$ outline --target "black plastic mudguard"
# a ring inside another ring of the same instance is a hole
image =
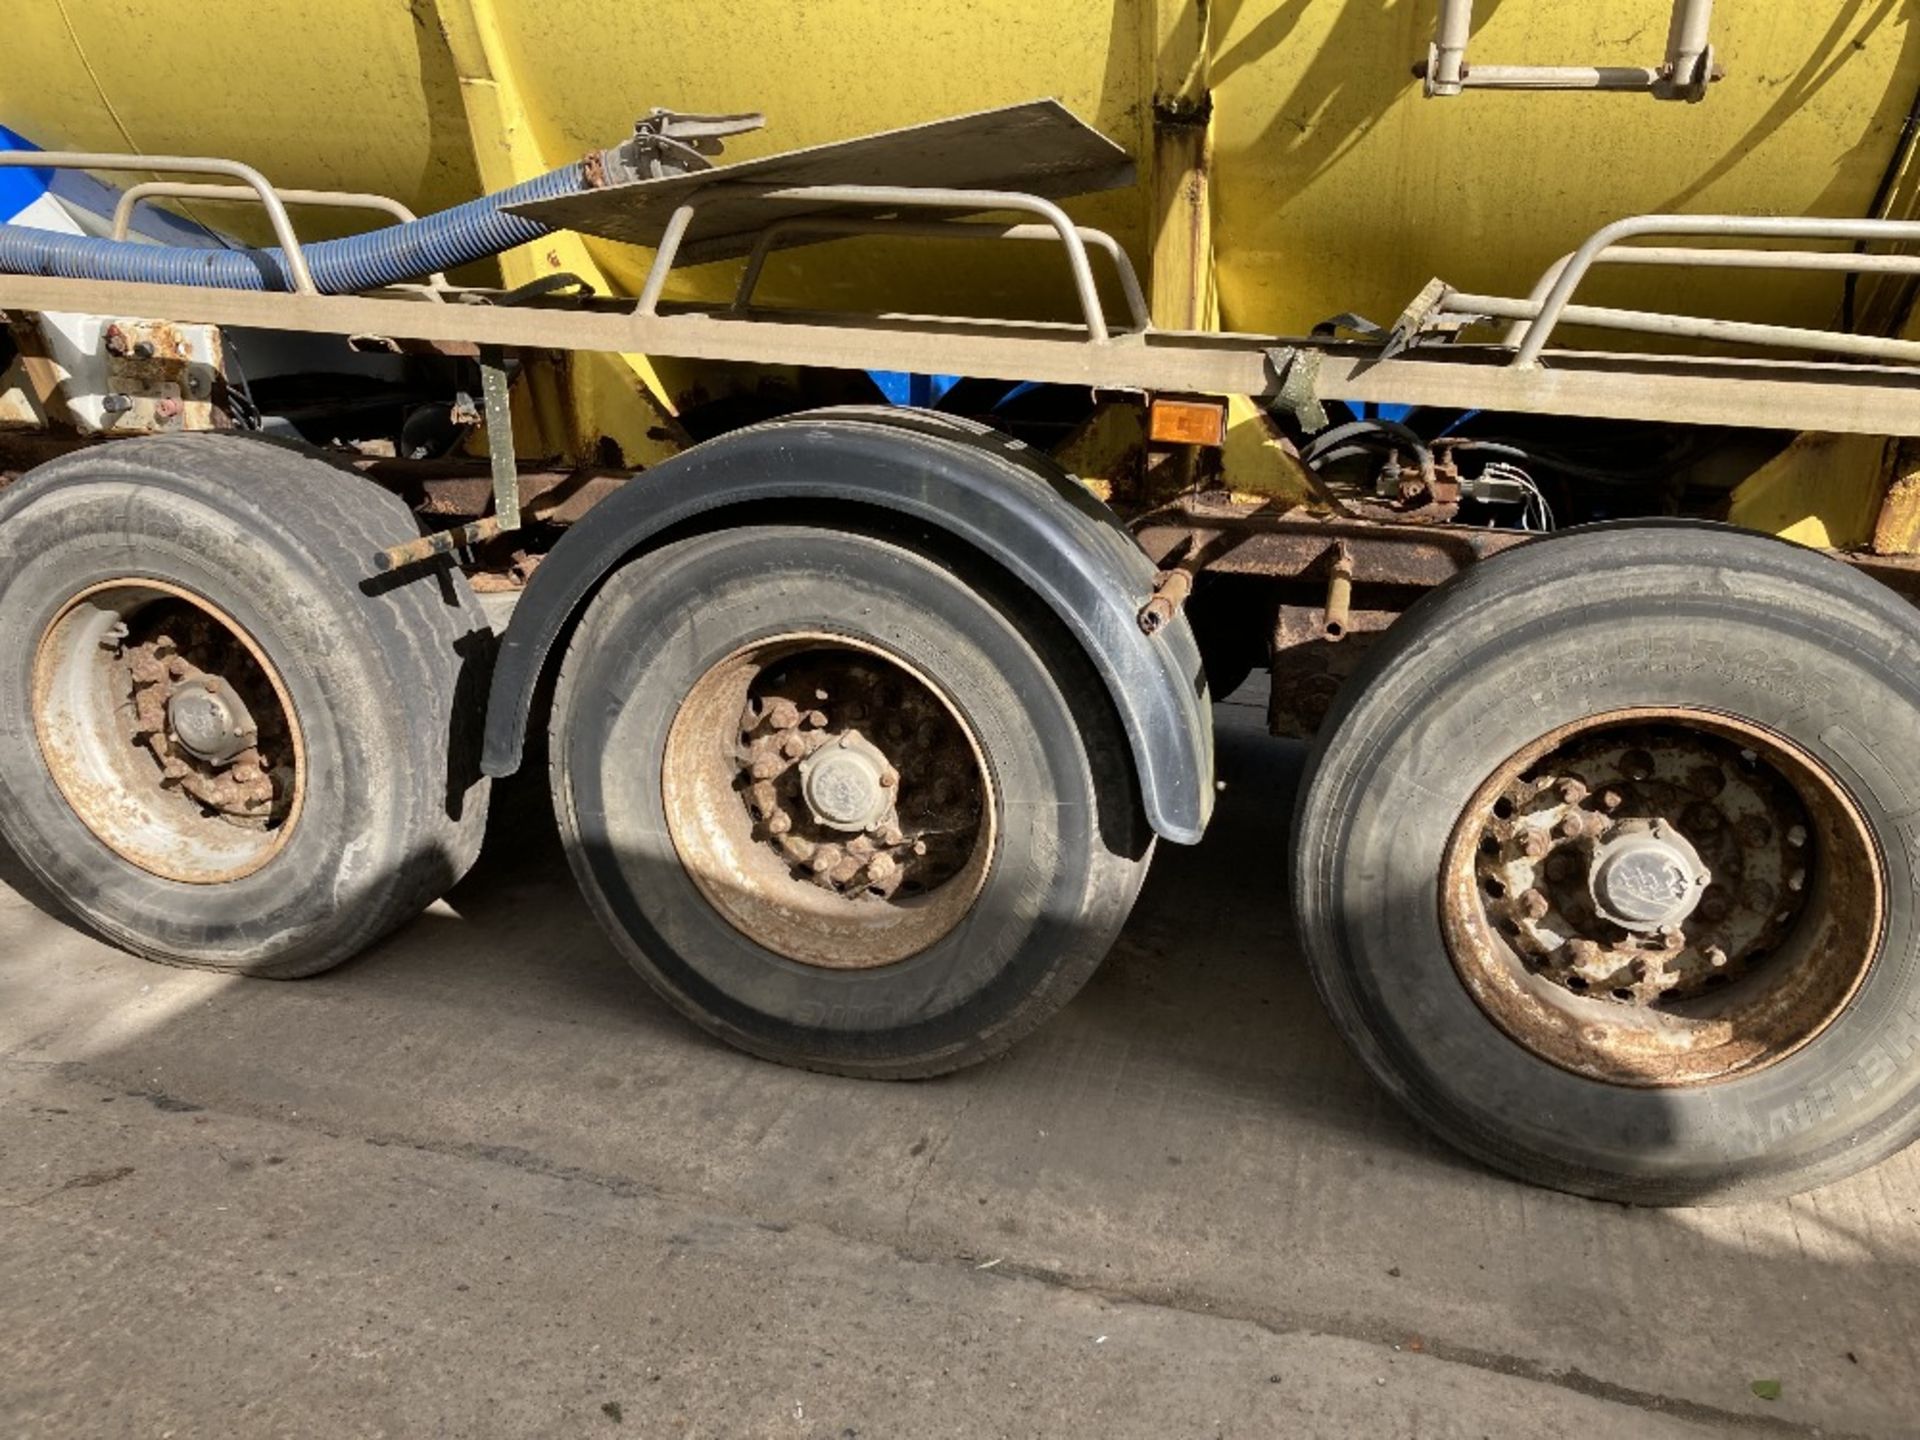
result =
[[[987,428],[936,412],[849,408],[805,413],[710,440],[649,470],[593,510],[555,545],[527,585],[500,646],[489,698],[483,769],[498,778],[519,769],[534,693],[558,643],[605,577],[667,532],[722,519],[720,510],[741,510],[738,523],[753,523],[753,508],[802,502],[833,506],[855,506],[891,512],[930,532],[942,532],[1000,565],[1054,613],[1084,649],[1106,684],[1129,739],[1146,816],[1155,833],[1175,843],[1196,843],[1211,814],[1214,788],[1211,713],[1198,646],[1183,615],[1148,636],[1137,618],[1152,593],[1157,571],[1114,514],[1046,455]]]

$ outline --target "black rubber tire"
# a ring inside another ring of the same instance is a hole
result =
[[[1537,1185],[1642,1204],[1712,1203],[1799,1191],[1871,1165],[1920,1136],[1920,926],[1915,925],[1920,793],[1910,769],[1920,750],[1920,618],[1904,600],[1832,559],[1786,543],[1716,525],[1647,523],[1572,531],[1484,562],[1422,600],[1388,634],[1338,699],[1304,778],[1294,829],[1295,897],[1301,941],[1333,1021],[1374,1076],[1434,1134],[1485,1163]],[[1772,728],[1824,764],[1848,789],[1884,854],[1889,907],[1883,947],[1851,1005],[1801,1051],[1754,1072],[1687,1088],[1632,1088],[1583,1078],[1536,1057],[1493,1025],[1457,978],[1441,935],[1439,877],[1446,841],[1471,794],[1509,756],[1562,723],[1618,707],[1662,705],[1712,708]]]
[[[694,1023],[743,1050],[787,1064],[877,1078],[909,1078],[946,1072],[1002,1052],[1067,1003],[1102,960],[1136,899],[1153,850],[1119,723],[1095,671],[1073,644],[978,574],[960,575],[899,544],[866,534],[794,526],[745,528],[679,540],[614,573],[583,616],[560,669],[549,745],[562,844],[601,925],[644,978]],[[831,970],[791,961],[751,941],[709,904],[686,873],[666,826],[661,780],[667,735],[681,701],[713,664],[753,640],[798,630],[842,634],[899,654],[946,691],[968,718],[997,780],[1002,822],[984,889],[963,922],[920,954],[873,970]]]
[[[404,503],[351,471],[289,445],[225,433],[119,440],[46,463],[0,495],[0,832],[43,885],[101,933],[130,951],[167,963],[280,978],[310,975],[347,959],[442,896],[476,860],[490,793],[477,764],[491,636],[464,576],[451,567],[406,579],[368,580],[375,551],[417,537],[420,529]],[[117,856],[86,827],[57,789],[40,752],[30,707],[32,666],[40,635],[72,596],[94,584],[124,576],[171,582],[218,604],[258,642],[288,687],[306,739],[308,784],[303,810],[283,850],[252,875],[224,884],[189,884],[159,878]]]

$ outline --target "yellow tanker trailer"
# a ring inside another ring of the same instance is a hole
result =
[[[868,1077],[928,1076],[1001,1052],[1069,1000],[1123,924],[1157,843],[1198,840],[1215,791],[1208,697],[1266,673],[1274,733],[1317,736],[1288,852],[1300,938],[1332,1017],[1378,1080],[1451,1144],[1535,1183],[1654,1204],[1793,1190],[1872,1163],[1920,1135],[1920,558],[1920,342],[1910,338],[1920,33],[1906,4],[1714,7],[1709,0],[1472,0],[749,5],[506,0],[214,1],[193,13],[140,3],[15,6],[0,68],[0,831],[50,890],[119,944],[167,962],[286,977],[324,970],[418,913],[473,862],[494,779],[543,757],[570,861],[593,910],[644,978],[698,1025],[756,1055]]]

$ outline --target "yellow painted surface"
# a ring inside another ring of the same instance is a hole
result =
[[[622,139],[645,108],[767,111],[769,128],[729,146],[738,159],[1051,94],[1140,159],[1143,184],[1070,207],[1128,244],[1142,273],[1161,277],[1157,311],[1213,314],[1229,329],[1298,330],[1347,308],[1389,321],[1433,274],[1472,290],[1525,292],[1541,269],[1607,219],[1637,211],[1686,210],[1852,215],[1865,213],[1920,79],[1920,23],[1902,0],[1720,5],[1715,41],[1729,78],[1698,106],[1633,95],[1478,94],[1427,102],[1408,70],[1431,38],[1432,0],[959,0],[938,6],[885,0],[262,0],[14,0],[0,51],[0,121],[44,144],[225,153],[250,161],[284,184],[382,190],[427,211]],[[775,302],[1065,317],[1072,306],[1060,258],[1043,247],[941,247],[858,240],[785,253],[770,265],[763,294]],[[1661,54],[1668,0],[1483,0],[1470,58],[1481,63],[1653,63]],[[1803,324],[1825,324],[1840,294],[1836,277],[1678,276],[1639,269],[1604,273],[1587,294],[1597,303],[1645,303]],[[574,385],[568,433],[615,430],[641,448],[652,421],[612,397],[654,373],[636,357]],[[565,240],[510,259],[511,277],[564,267],[634,289],[646,256],[615,245]],[[1213,106],[1206,146],[1154,145],[1154,99],[1178,95],[1197,67]],[[1163,233],[1196,217],[1169,197],[1194,172],[1208,180],[1190,241]],[[734,266],[690,273],[679,293],[711,299],[731,289]],[[247,230],[244,212],[200,205],[197,214]]]
[[[1474,290],[1519,288],[1598,223],[1624,212],[1671,209],[1864,213],[1920,77],[1920,25],[1897,0],[1721,6],[1715,43],[1730,77],[1697,107],[1634,96],[1476,94],[1425,102],[1407,69],[1431,36],[1429,0],[1212,0],[1207,58],[1213,102],[1212,229],[1223,323],[1235,328],[1294,329],[1349,307],[1389,318],[1434,273]],[[620,140],[645,107],[767,110],[769,129],[732,147],[741,158],[1051,93],[1135,152],[1151,174],[1152,96],[1190,56],[1194,0],[961,0],[935,7],[890,0],[649,0],[454,0],[484,10],[495,58],[511,70],[522,133],[507,162],[514,174]],[[447,0],[201,0],[186,19],[168,0],[16,0],[0,52],[0,120],[43,143],[238,154],[288,184],[379,189],[427,210],[476,193],[496,166],[474,158],[457,48],[441,25]],[[1064,286],[1045,252],[919,261],[925,250],[843,244],[794,254],[774,268],[769,294],[908,303],[1061,311]],[[1650,63],[1663,46],[1665,0],[1482,0],[1472,59],[1496,61]],[[1826,318],[1837,282],[1746,280],[1752,312],[1806,322]],[[1119,234],[1150,272],[1150,185],[1074,207]],[[1723,305],[1730,289],[1639,272],[1595,290],[1601,301],[1652,283],[1656,300]],[[636,257],[594,244],[611,273],[632,283]]]
[[[1890,442],[1880,437],[1803,434],[1734,491],[1728,515],[1729,522],[1819,548],[1855,548],[1872,541],[1888,477]]]

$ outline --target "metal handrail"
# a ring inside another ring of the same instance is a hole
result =
[[[1111,339],[1080,229],[1057,204],[1040,197],[1011,191],[847,185],[833,186],[766,187],[716,182],[686,199],[669,217],[634,313],[644,316],[656,315],[659,300],[701,199],[719,193],[750,194],[763,200],[892,210],[922,208],[982,212],[1007,211],[1037,215],[1058,236],[1065,250],[1091,342],[1104,343]]]
[[[884,217],[870,218],[819,216],[784,219],[764,229],[748,259],[731,311],[738,314],[747,311],[767,259],[780,240],[799,234],[829,236],[901,235],[913,238],[956,239],[1058,240],[1058,232],[1049,225],[958,221],[915,221]],[[1143,333],[1153,328],[1146,298],[1130,258],[1114,237],[1096,228],[1081,226],[1076,229],[1084,243],[1105,253],[1112,261],[1135,329]]]
[[[1571,325],[1768,348],[1793,349],[1909,364],[1920,363],[1920,342],[1834,331],[1602,307],[1565,305],[1555,319]],[[1467,315],[1526,322],[1537,332],[1543,307],[1536,301],[1451,291],[1440,307],[1449,315]],[[1541,368],[1515,362],[1508,368],[1528,370]]]
[[[148,181],[124,190],[114,210],[112,239],[123,240],[128,236],[133,212],[141,201],[157,198],[173,198],[248,201],[259,199],[258,192],[247,186],[181,181]],[[387,214],[403,224],[415,222],[419,218],[412,209],[393,197],[371,192],[354,192],[275,187],[275,192],[285,204],[365,210]],[[422,288],[437,302],[445,303],[441,290],[452,288],[444,273],[434,272]]]
[[[0,151],[0,167],[127,171],[159,171],[221,175],[243,182],[262,203],[284,257],[297,294],[315,295],[319,294],[286,208],[273,186],[259,171],[243,163],[217,157],[141,156],[94,152],[44,151]]]
[[[1759,269],[1823,273],[1901,275],[1920,275],[1920,255],[1893,255],[1841,252],[1654,246],[1614,246],[1601,252],[1594,263],[1687,268]],[[1571,252],[1546,270],[1528,298],[1535,305],[1543,304],[1553,285],[1573,259]],[[1508,329],[1503,344],[1518,348],[1525,338],[1528,321],[1522,320]]]
[[[1615,222],[1596,231],[1572,256],[1550,268],[1534,291],[1543,297],[1524,301],[1501,299],[1495,307],[1484,303],[1495,297],[1450,295],[1442,304],[1450,313],[1478,313],[1527,321],[1512,364],[1519,369],[1534,369],[1560,322],[1649,330],[1650,323],[1621,323],[1620,316],[1639,316],[1663,323],[1653,332],[1790,348],[1817,349],[1882,358],[1912,358],[1899,342],[1829,331],[1570,306],[1572,296],[1597,263],[1615,263],[1623,241],[1649,236],[1920,242],[1920,222],[1801,217],[1642,215]],[[1812,263],[1786,259],[1797,252],[1782,251],[1780,268],[1875,270],[1882,261],[1906,257],[1827,255]],[[1688,258],[1666,262],[1712,267],[1724,255],[1738,257],[1728,265],[1748,266],[1757,252],[1687,248],[1677,253]]]
[[[1428,98],[1460,95],[1464,89],[1520,90],[1629,91],[1649,93],[1660,99],[1703,100],[1709,85],[1719,77],[1710,40],[1713,0],[1673,0],[1665,58],[1658,66],[1538,65],[1467,65],[1467,52],[1473,26],[1473,0],[1439,0],[1434,37],[1425,62],[1414,67]]]

